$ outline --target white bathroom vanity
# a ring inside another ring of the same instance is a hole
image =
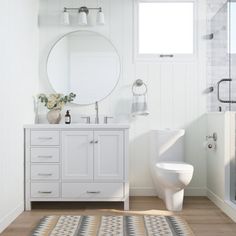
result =
[[[123,201],[125,210],[129,209],[128,151],[129,129],[129,125],[125,124],[82,124],[60,125],[37,124],[35,125],[24,125],[25,135],[25,210],[31,210],[31,203],[45,201],[49,202],[72,201]]]

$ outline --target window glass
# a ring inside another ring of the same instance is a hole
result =
[[[138,11],[138,53],[141,54],[193,54],[194,50],[194,2],[139,2]]]

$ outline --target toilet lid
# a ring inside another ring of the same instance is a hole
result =
[[[194,169],[192,165],[182,162],[160,162],[156,164],[156,167],[162,170],[168,171],[185,172],[193,172],[193,168]]]

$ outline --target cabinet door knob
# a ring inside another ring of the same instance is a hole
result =
[[[98,140],[93,143],[97,144],[99,141]]]
[[[90,144],[93,144],[94,143],[93,139],[91,142],[90,140]]]

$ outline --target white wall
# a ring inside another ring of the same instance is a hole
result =
[[[206,23],[205,18],[205,0],[198,0],[198,48],[196,60],[177,62],[133,62],[133,0],[103,0],[102,3],[106,17],[106,25],[97,27],[95,26],[82,28],[75,25],[71,27],[65,27],[60,25],[60,13],[64,6],[81,6],[81,1],[75,0],[42,0],[40,3],[40,92],[51,92],[50,86],[47,81],[47,76],[45,72],[45,60],[48,52],[53,42],[63,34],[73,30],[84,29],[97,31],[104,35],[112,41],[117,48],[121,56],[122,62],[122,73],[119,84],[111,96],[99,104],[100,108],[101,114],[111,115],[115,117],[117,121],[122,122],[130,121],[131,126],[130,133],[130,172],[131,194],[136,195],[152,195],[154,191],[148,166],[149,150],[148,134],[151,129],[178,128],[186,128],[186,161],[193,164],[195,168],[194,176],[187,192],[188,195],[204,195],[206,188],[206,166],[205,151],[203,147],[203,143],[205,138],[205,121],[204,114],[206,111],[206,96],[201,93],[206,85],[205,66],[205,42],[201,39],[205,32],[205,27]],[[130,118],[130,113],[132,97],[131,88],[133,81],[140,78],[144,80],[148,85],[149,93],[149,104],[150,116],[146,117],[139,117],[135,119]],[[94,106],[87,107],[73,107],[72,114],[75,122],[81,114],[94,114]],[[90,0],[86,1],[86,6],[96,6],[96,0]],[[43,117],[47,111],[43,110]]]
[[[212,135],[215,132],[217,135],[217,139],[216,144],[217,146],[215,151],[208,150],[207,155],[207,195],[219,208],[229,216],[236,222],[236,207],[232,200],[235,199],[235,112],[212,112],[207,114],[207,129],[208,135]]]
[[[213,151],[209,150],[207,152],[207,187],[208,191],[209,191],[216,195],[221,199],[225,199],[225,168],[222,168],[225,166],[226,160],[227,149],[228,147],[226,142],[228,133],[226,131],[226,125],[228,121],[227,118],[227,113],[223,113],[217,112],[219,113],[209,113],[207,116],[207,131],[208,135],[212,135],[214,132],[217,133],[217,149]]]
[[[37,0],[1,0],[1,7],[2,11],[0,15],[0,77],[1,82],[0,91],[1,95],[0,104],[2,110],[0,118],[0,184],[1,188],[0,201],[0,233],[17,215],[23,211],[23,157],[24,153],[23,146],[24,142],[23,137],[23,124],[33,122],[33,104],[32,95],[36,92],[37,78],[37,62],[38,58],[37,47]]]

